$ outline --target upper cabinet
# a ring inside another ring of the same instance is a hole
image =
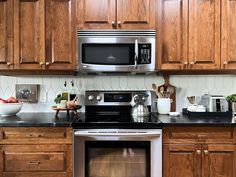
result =
[[[0,69],[36,70],[75,70],[76,50],[76,0],[8,0],[2,1],[0,0]]]
[[[222,0],[222,14],[221,33],[222,31],[221,40],[221,58],[222,60],[221,65],[222,69],[236,69],[236,17],[236,1],[234,0]]]
[[[159,30],[158,34],[158,68],[165,69],[172,69],[176,70],[187,69],[202,70],[206,69],[209,70],[220,69],[220,11],[221,13],[220,4],[220,0],[159,0],[157,15],[158,16],[158,20],[157,30]]]
[[[78,0],[78,29],[155,29],[155,0]]]
[[[13,64],[12,66],[13,60],[13,11],[13,0],[1,0],[0,3],[0,70],[3,69],[13,69]]]

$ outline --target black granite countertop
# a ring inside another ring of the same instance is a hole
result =
[[[72,114],[71,113],[69,117],[66,113],[63,112],[58,114],[58,117],[55,117],[55,113],[20,113],[15,116],[3,117],[0,116],[0,127],[71,127],[72,122],[76,119],[77,119],[77,116],[75,116]]]
[[[71,127],[73,121],[74,121],[85,114],[79,112],[78,115],[71,114],[68,117],[66,113],[59,113],[58,117],[55,117],[55,113],[20,113],[16,115],[18,116],[5,117],[1,117],[0,115],[0,127]],[[195,117],[190,118],[186,116],[181,115],[178,117],[172,117],[168,115],[159,115],[156,113],[153,114],[160,120],[161,124],[161,126],[165,127],[168,126],[201,126],[236,126],[236,118],[214,117]],[[160,127],[160,124],[157,124],[158,127]]]

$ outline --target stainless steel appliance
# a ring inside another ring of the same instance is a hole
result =
[[[146,103],[148,96],[147,94],[138,94],[134,95],[133,99],[134,105],[133,105],[131,113],[133,117],[147,116],[149,115],[149,111],[147,106]]]
[[[92,30],[86,31],[78,31],[78,70],[88,72],[148,72],[155,71],[155,62],[156,34],[155,30],[142,30],[144,31],[136,30],[98,30],[100,31]]]
[[[74,130],[74,177],[118,177],[162,177],[162,136],[161,123],[158,119],[156,113],[150,112],[155,110],[152,106],[152,99],[155,103],[155,97],[153,93],[149,91],[87,91],[85,94],[85,114],[79,117],[79,119],[72,123]],[[133,96],[139,94],[145,94],[149,95],[147,99],[147,106],[150,111],[149,116],[139,117],[132,117],[131,112],[132,108],[131,103]]]
[[[228,107],[228,103],[227,100],[223,97],[225,96],[217,95],[212,95],[206,94],[201,97],[201,99],[200,104],[205,106],[208,112],[226,112],[230,109]]]

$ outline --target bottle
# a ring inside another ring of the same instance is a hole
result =
[[[78,93],[78,89],[74,86],[74,82],[73,79],[71,82],[71,86],[69,94],[69,100],[72,101],[75,99]]]
[[[68,100],[69,96],[69,92],[67,87],[67,83],[65,80],[64,85],[64,86],[62,90],[62,97],[65,97],[68,102],[69,98]]]

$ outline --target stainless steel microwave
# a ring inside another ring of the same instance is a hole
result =
[[[116,30],[89,30],[84,31],[78,31],[78,70],[88,72],[148,72],[155,71],[155,62],[156,34],[155,30]]]

